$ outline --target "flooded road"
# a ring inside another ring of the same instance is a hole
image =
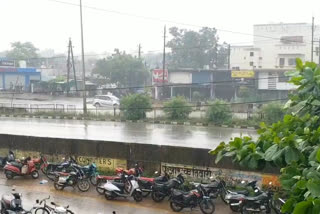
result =
[[[0,134],[12,134],[44,137],[65,138],[99,140],[133,143],[165,145],[212,149],[213,148],[223,141],[227,141],[231,138],[242,136],[251,136],[256,139],[257,134],[255,130],[240,129],[213,127],[183,126],[185,125],[170,125],[143,123],[135,123],[113,122],[66,120],[44,119],[18,118],[0,118],[1,123],[0,128]]]
[[[44,175],[42,178],[35,180],[30,177],[21,178],[15,178],[12,180],[6,180],[1,170],[0,172],[0,190],[1,196],[4,194],[10,194],[12,186],[15,186],[16,192],[22,193],[22,202],[25,209],[29,210],[35,205],[35,201],[39,199],[41,200],[50,196],[50,200],[47,201],[47,205],[50,205],[50,202],[54,202],[64,206],[70,205],[69,209],[73,211],[76,214],[112,214],[114,210],[118,214],[169,214],[173,213],[167,200],[160,203],[156,203],[149,197],[138,203],[131,199],[118,199],[111,201],[106,200],[104,196],[99,195],[91,185],[89,192],[81,192],[77,189],[67,188],[62,191],[55,190],[51,181],[45,184],[40,184],[40,180],[45,179]],[[222,214],[231,214],[229,207],[225,205],[222,201],[218,200],[215,202],[216,208],[215,213]],[[180,213],[186,213],[201,214],[200,209],[198,208],[191,211],[189,209],[185,209]]]

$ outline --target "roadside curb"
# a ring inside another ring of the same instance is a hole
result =
[[[247,126],[227,125],[221,125],[204,122],[185,122],[171,121],[155,120],[151,121],[143,120],[134,120],[136,121],[130,120],[119,119],[109,118],[88,118],[73,116],[48,116],[28,115],[15,115],[4,114],[0,115],[1,118],[29,118],[42,119],[46,119],[77,120],[102,121],[120,122],[137,123],[150,123],[154,124],[175,125],[191,126],[214,127],[231,128],[242,129],[257,130],[261,127]]]

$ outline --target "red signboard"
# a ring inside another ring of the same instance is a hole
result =
[[[152,74],[153,74],[152,78],[152,82],[155,84],[156,83],[167,83],[168,81],[168,70],[164,70],[166,71],[164,73],[163,71],[162,69],[154,69]],[[164,78],[163,75],[163,73],[164,74]]]
[[[0,72],[17,72],[17,68],[12,68],[0,67]]]

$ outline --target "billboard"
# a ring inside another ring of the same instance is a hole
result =
[[[254,78],[255,74],[255,72],[251,70],[245,70],[237,71],[239,70],[234,70],[233,72],[232,70],[231,77],[234,78]]]
[[[0,59],[0,67],[14,67],[14,61],[12,60],[8,60]]]
[[[167,83],[168,81],[168,70],[165,70],[163,73],[163,69],[154,69],[152,72],[152,82],[153,84],[162,83]],[[164,73],[164,77],[163,75]]]

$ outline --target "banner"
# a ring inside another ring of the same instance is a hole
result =
[[[154,69],[152,73],[152,82],[153,84],[158,83],[167,83],[168,81],[168,70],[164,70],[166,71],[164,73],[162,69]],[[163,76],[163,72],[164,74],[164,79]]]
[[[14,61],[12,60],[1,60],[0,58],[0,66],[7,67],[14,67]]]
[[[247,70],[249,71],[232,71],[231,75],[233,79],[234,78],[254,78],[255,74],[255,72],[253,71]]]

